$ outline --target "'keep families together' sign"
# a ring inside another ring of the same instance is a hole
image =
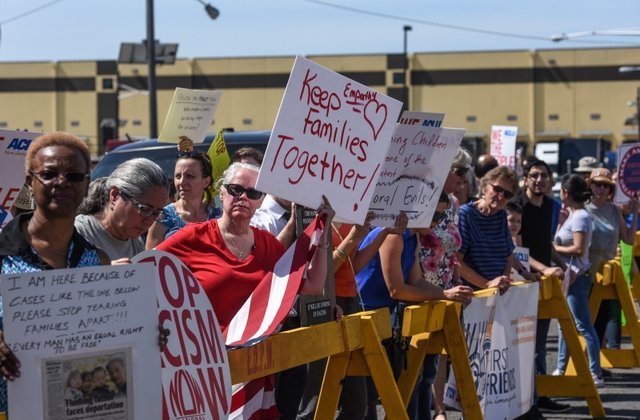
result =
[[[329,199],[339,218],[352,222],[364,222],[376,182],[401,106],[400,102],[301,57],[297,56],[270,139],[256,188],[314,209],[320,204],[321,194],[325,194]]]

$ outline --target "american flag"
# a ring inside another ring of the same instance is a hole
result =
[[[223,332],[226,346],[241,346],[254,343],[276,331],[280,324],[284,321],[293,305],[300,290],[305,272],[320,242],[325,222],[318,215],[277,262],[272,273],[265,276]],[[230,419],[263,419],[278,418],[273,389],[273,377],[269,376],[240,384],[234,385],[231,408]]]

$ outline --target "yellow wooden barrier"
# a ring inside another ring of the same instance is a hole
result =
[[[566,300],[561,288],[560,280],[556,277],[544,277],[540,283],[540,290],[538,310],[538,319],[557,319],[562,328],[570,357],[570,364],[564,376],[536,375],[536,388],[539,395],[581,397],[585,398],[592,417],[605,417],[605,411],[591,375],[584,350],[584,346],[581,342]]]
[[[598,311],[603,300],[617,300],[619,301],[627,323],[625,331],[631,337],[632,349],[610,349],[602,348],[600,352],[602,367],[627,368],[640,367],[640,325],[638,320],[638,316],[630,290],[625,280],[619,260],[611,260],[604,265],[602,273],[596,273],[596,280],[593,286],[589,302],[591,314],[595,318]]]
[[[459,391],[464,419],[482,419],[482,412],[478,401],[472,373],[470,366],[466,342],[460,321],[461,304],[447,301],[438,301],[410,306],[405,309],[402,330],[403,335],[412,337],[408,354],[407,369],[402,372],[398,380],[398,387],[405,406],[408,406],[410,399],[426,355],[447,353],[451,361]],[[396,418],[387,413],[387,417],[391,419]]]

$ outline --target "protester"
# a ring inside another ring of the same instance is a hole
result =
[[[395,336],[399,338],[402,322],[402,316],[406,302],[419,302],[444,299],[458,301],[465,303],[470,301],[473,291],[467,286],[458,286],[445,290],[431,283],[424,280],[418,256],[419,241],[417,229],[407,229],[401,234],[390,234],[380,227],[376,227],[370,231],[360,245],[360,250],[364,250],[372,243],[381,242],[379,252],[355,275],[364,309],[369,310],[388,307],[392,314],[392,324],[397,331]],[[391,341],[387,348],[390,358],[390,363],[396,377],[400,374],[402,363],[401,354],[393,353],[395,346],[399,343]],[[409,409],[409,417],[413,419],[418,418],[418,407],[417,394],[415,391]],[[375,411],[375,394],[370,393],[367,397],[369,414]],[[419,402],[430,407],[430,402]],[[401,218],[407,218],[403,213]],[[428,391],[427,398],[431,396]],[[370,386],[368,390],[374,390]]]
[[[221,216],[221,210],[214,205],[207,190],[212,183],[212,165],[209,156],[201,152],[191,150],[187,149],[179,151],[175,166],[173,180],[178,199],[164,207],[164,217],[155,222],[149,230],[146,241],[146,249],[151,249],[189,223],[194,222],[201,222]]]
[[[463,205],[460,209],[460,222],[459,226],[462,238],[462,244],[457,255],[460,266],[460,273],[464,282],[475,289],[494,288],[499,288],[502,293],[506,291],[510,284],[509,276],[513,263],[513,255],[514,245],[508,227],[504,207],[507,201],[512,198],[517,190],[518,184],[517,174],[512,170],[502,165],[488,172],[481,180],[481,196],[478,201]]]
[[[6,225],[0,234],[0,244],[1,270],[2,274],[13,274],[46,270],[100,265],[109,263],[108,257],[86,241],[73,226],[77,209],[87,193],[90,162],[89,149],[83,141],[69,133],[53,132],[37,138],[30,145],[25,158],[26,183],[33,196],[35,211],[19,214]],[[4,335],[0,330],[0,372],[4,378],[14,381],[19,374],[20,363],[4,340]],[[6,384],[0,385],[0,411],[6,411]]]
[[[615,257],[618,245],[620,240],[630,245],[635,243],[637,229],[628,227],[620,208],[611,202],[615,193],[615,184],[612,179],[611,172],[605,168],[599,168],[591,172],[587,182],[592,193],[591,201],[585,205],[585,209],[592,215],[594,222],[593,238],[589,250],[589,259],[591,266],[592,282],[595,281],[595,273],[601,272],[604,264]],[[621,334],[621,308],[618,300],[603,300],[595,320],[595,328],[602,347],[606,342],[608,348],[620,348]],[[637,226],[639,205],[637,198],[629,201],[628,209],[632,216],[631,226]]]
[[[454,193],[459,205],[466,204],[472,201],[476,200],[478,192],[478,184],[473,169],[466,172],[463,178],[462,186],[458,192]]]
[[[202,286],[210,300],[222,330],[226,329],[232,319],[264,277],[273,271],[275,265],[286,249],[271,233],[250,226],[250,220],[261,203],[264,194],[254,189],[259,169],[253,165],[242,163],[233,163],[223,174],[223,185],[220,194],[223,205],[223,216],[219,219],[213,219],[203,223],[190,224],[157,246],[157,249],[172,253],[184,262],[194,274]],[[323,203],[318,209],[317,213],[326,219],[326,226],[321,239],[321,244],[317,249],[306,274],[306,280],[302,283],[301,293],[316,295],[323,293],[327,267],[326,244],[334,212],[327,200],[323,197]]]
[[[471,157],[465,149],[459,147],[453,160],[451,168],[443,186],[443,190],[431,223],[430,229],[420,235],[420,244],[419,253],[421,266],[426,280],[444,289],[449,289],[459,284],[460,280],[457,268],[456,254],[462,242],[458,228],[459,216],[459,206],[455,197],[464,187],[469,174],[473,180],[473,175],[470,170]],[[420,387],[420,416],[429,417],[431,408],[428,404],[428,393],[432,393],[435,414],[434,419],[441,420],[446,417],[446,407],[444,403],[444,391],[446,379],[447,356],[443,355],[439,357],[428,355],[425,359],[422,381],[416,386]]]
[[[481,180],[488,172],[495,168],[499,166],[499,164],[495,157],[489,154],[483,154],[478,157],[476,164],[474,168],[474,172],[477,180]]]
[[[556,233],[554,247],[561,258],[557,262],[565,271],[570,270],[568,277],[570,284],[567,296],[567,302],[574,319],[577,330],[585,338],[590,370],[595,384],[599,387],[604,386],[600,362],[600,342],[592,322],[589,306],[588,296],[591,285],[589,254],[588,250],[591,244],[593,231],[593,218],[585,208],[584,204],[592,195],[585,180],[581,175],[574,174],[565,176],[562,181],[560,197],[565,207],[571,213]],[[568,352],[565,338],[560,333],[557,366],[552,375],[564,375],[568,362]]]
[[[259,150],[255,148],[251,147],[242,147],[237,150],[230,158],[231,163],[239,162],[244,163],[252,164],[257,166],[261,166],[264,157],[263,153]]]
[[[522,246],[529,249],[529,262],[532,271],[548,276],[555,276],[562,279],[564,273],[561,268],[552,266],[552,256],[555,251],[550,245],[556,229],[553,227],[554,219],[554,200],[547,193],[551,188],[553,180],[551,170],[547,163],[534,157],[528,157],[523,168],[524,188],[514,197],[514,202],[522,207],[522,220],[520,234]],[[547,339],[550,324],[550,319],[541,319],[537,321],[534,368],[536,375],[547,375],[546,357]],[[564,412],[572,408],[567,404],[561,404],[548,397],[544,396],[534,399],[533,411],[539,410],[543,412]]]
[[[145,250],[143,236],[154,222],[164,216],[164,207],[168,200],[168,178],[159,166],[146,158],[135,158],[120,164],[109,177],[98,179],[92,182],[89,195],[83,204],[76,219],[75,225],[78,230],[88,241],[106,252],[111,260],[128,259]]]
[[[515,247],[522,247],[522,241],[520,233],[522,224],[522,220],[523,210],[521,206],[513,201],[510,201],[504,206],[507,213],[507,224]],[[514,254],[512,269],[510,275],[511,281],[538,281],[539,277],[532,273],[521,262],[515,253]]]

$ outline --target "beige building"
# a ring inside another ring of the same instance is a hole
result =
[[[408,59],[407,93],[409,110],[446,112],[445,126],[466,128],[468,138],[488,141],[491,124],[519,126],[518,140],[530,145],[537,141],[567,137],[608,139],[615,145],[626,140],[638,140],[638,125],[625,125],[636,112],[636,106],[629,107],[629,101],[635,101],[640,81],[640,73],[619,73],[619,67],[640,64],[640,48],[602,48],[598,49],[572,49],[431,53],[414,53]],[[95,155],[102,151],[105,137],[147,137],[149,124],[146,65],[119,64],[115,61],[67,61],[63,62],[0,62],[0,128],[39,131],[66,130],[87,138]],[[270,129],[273,124],[295,56],[281,57],[211,58],[182,59],[171,65],[158,65],[157,72],[159,129],[162,124],[175,88],[218,89],[224,92],[212,130],[229,126],[237,130]],[[309,56],[314,61],[400,100],[404,98],[404,62],[402,54]]]

